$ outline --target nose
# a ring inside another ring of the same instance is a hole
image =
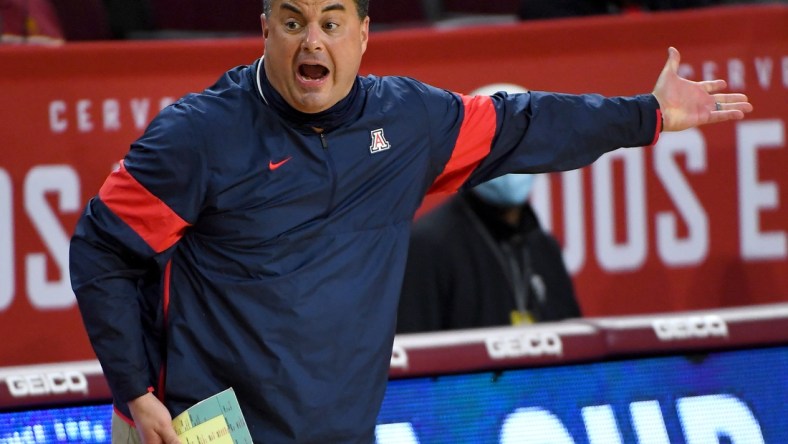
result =
[[[315,23],[311,23],[306,27],[306,31],[304,34],[304,38],[302,42],[302,49],[312,52],[322,49],[321,32],[320,25]]]

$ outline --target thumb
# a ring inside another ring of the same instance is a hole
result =
[[[678,69],[680,64],[680,54],[678,50],[674,47],[669,47],[668,52],[668,58],[664,69],[668,70],[676,74],[678,73]]]

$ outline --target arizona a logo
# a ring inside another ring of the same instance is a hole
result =
[[[375,153],[386,150],[390,149],[390,144],[386,139],[382,128],[371,131],[371,139],[370,152]]]

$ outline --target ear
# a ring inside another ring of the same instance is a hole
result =
[[[364,19],[361,25],[361,35],[362,55],[366,51],[369,35],[369,27],[370,19],[368,15]]]
[[[267,20],[265,14],[261,14],[260,18],[263,37],[265,39],[267,39],[268,35],[269,28],[267,24]]]

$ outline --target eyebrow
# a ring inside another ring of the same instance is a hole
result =
[[[345,6],[341,3],[334,3],[323,8],[321,12],[338,11],[344,11],[346,10]],[[303,15],[302,11],[297,7],[289,3],[284,2],[280,4],[282,9],[286,9],[296,14]]]

